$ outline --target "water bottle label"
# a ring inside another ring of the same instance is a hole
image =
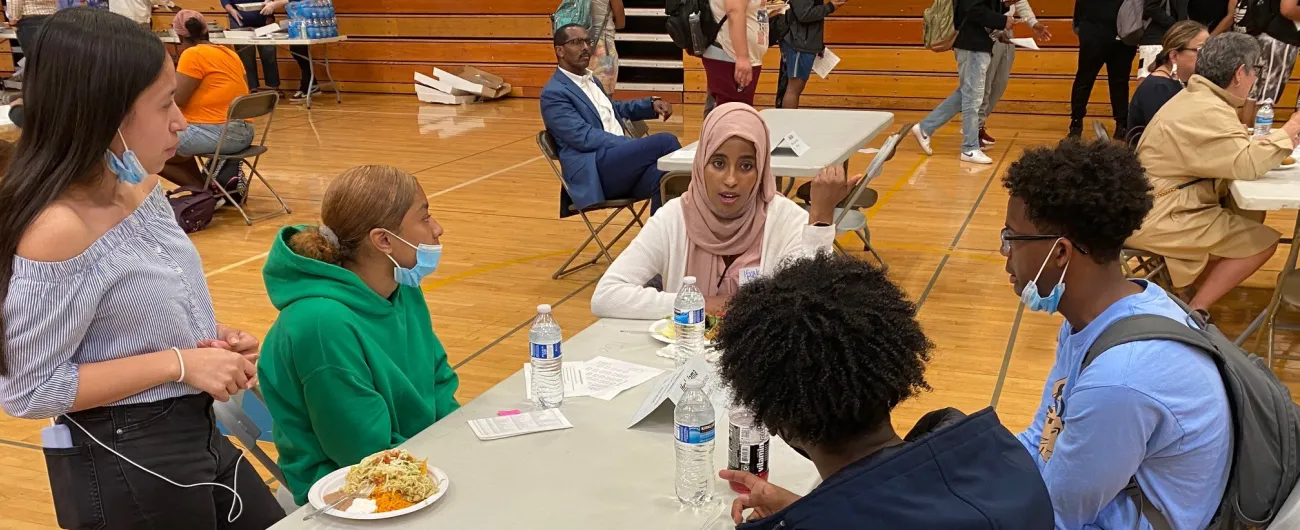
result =
[[[530,343],[531,349],[531,358],[544,360],[551,359],[560,359],[562,354],[561,347],[561,343],[557,343],[551,344],[544,344]]]
[[[710,423],[703,426],[697,427],[677,424],[677,440],[684,443],[693,444],[707,443],[714,441],[715,432],[714,423]]]
[[[674,322],[678,324],[688,325],[704,323],[705,319],[705,313],[704,308],[692,311],[674,311]]]
[[[768,471],[769,450],[770,442],[766,441],[757,444],[747,443],[742,441],[751,436],[747,429],[731,424],[729,430],[729,455],[728,469],[745,471],[760,476]]]

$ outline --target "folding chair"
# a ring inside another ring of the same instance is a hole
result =
[[[1163,257],[1150,252],[1131,248],[1121,248],[1121,266],[1126,278],[1149,280],[1168,292],[1173,292],[1172,279],[1168,271]]]
[[[581,210],[573,205],[569,206],[569,210],[580,215],[590,234],[576,250],[553,275],[553,279],[558,279],[591,265],[598,263],[602,256],[612,264],[614,258],[609,251],[634,225],[644,226],[641,217],[651,203],[647,199],[638,210],[636,206],[639,201],[634,199],[614,199],[595,204]],[[571,193],[559,166],[558,149],[552,136],[543,129],[536,137],[537,144],[566,193]],[[599,235],[623,209],[629,211],[633,216],[632,222],[626,225],[613,239],[606,243],[600,239]],[[570,265],[594,241],[601,251],[592,259],[570,268]],[[609,214],[597,227],[586,214],[600,210],[612,210]]]
[[[665,204],[672,199],[677,198],[685,194],[689,186],[691,173],[684,171],[674,171],[666,174],[662,177],[660,182],[661,204]]]
[[[1094,132],[1098,140],[1108,141],[1107,142],[1111,141],[1111,137],[1100,120],[1094,120],[1093,125]]]
[[[912,124],[905,124],[899,131],[889,136],[873,158],[862,178],[841,205],[835,209],[835,223],[837,234],[852,232],[864,243],[864,250],[872,254],[885,271],[890,267],[870,243],[870,233],[866,216],[863,210],[871,207],[877,202],[878,193],[868,187],[869,183],[883,172],[883,165],[894,157],[901,137],[911,128]],[[796,192],[796,196],[802,200],[805,210],[811,206],[811,181],[801,186]],[[848,254],[837,240],[834,244],[837,251]]]
[[[622,122],[623,127],[628,137],[636,139],[644,138],[649,135],[648,125],[643,121],[634,121],[623,119]]]
[[[249,169],[249,174],[263,183],[281,205],[281,210],[254,218],[250,218],[242,203],[236,202],[223,185],[215,186],[228,203],[234,205],[249,226],[253,221],[291,212],[288,206],[257,169],[257,165],[261,155],[267,152],[265,142],[274,118],[274,112],[279,100],[279,94],[273,91],[268,91],[242,96],[235,99],[230,106],[226,123],[222,127],[216,150],[213,155],[199,157],[203,159],[202,170],[206,176],[204,189],[211,188],[217,176],[217,171],[225,161],[232,161]],[[260,140],[244,150],[231,154],[221,154],[227,130],[231,121],[259,118],[266,117]],[[247,190],[243,198],[246,202],[248,195]]]
[[[1145,128],[1146,127],[1140,126],[1131,128],[1127,132],[1126,142],[1130,150],[1136,151],[1138,145]]]

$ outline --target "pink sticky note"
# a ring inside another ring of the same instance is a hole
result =
[[[521,411],[517,409],[511,410],[502,410],[498,411],[497,416],[508,416],[517,415],[521,413]]]

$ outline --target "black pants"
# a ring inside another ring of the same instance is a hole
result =
[[[290,52],[300,69],[301,75],[300,86],[299,91],[306,94],[310,88],[309,84],[312,78],[313,66],[308,58],[309,47],[305,45],[289,46]],[[319,79],[315,82],[319,86]]]
[[[243,513],[232,523],[227,523],[233,497],[227,489],[208,486],[181,488],[168,483],[124,461],[89,439],[81,429],[60,417],[59,422],[69,426],[74,446],[68,449],[44,449],[59,526],[68,529],[199,529],[263,530],[286,515],[252,466],[246,461],[237,462],[240,452],[215,427],[210,396],[202,394],[144,404],[99,408],[71,414],[72,418],[99,440],[139,464],[179,484],[214,482],[232,486],[238,474],[237,488],[243,503]]]
[[[280,87],[280,80],[275,46],[236,45],[235,49],[245,67],[248,86],[250,91],[258,90],[260,84],[258,70],[257,58],[260,54],[262,70],[265,77],[267,87],[275,89]]]
[[[1071,127],[1081,127],[1087,111],[1088,101],[1100,70],[1105,65],[1108,79],[1110,101],[1114,119],[1121,127],[1127,125],[1127,113],[1129,101],[1129,79],[1132,74],[1132,66],[1137,50],[1135,46],[1126,45],[1111,36],[1093,37],[1086,31],[1081,31],[1079,36],[1078,65],[1071,96]]]
[[[15,29],[20,47],[22,48],[24,57],[31,57],[34,50],[35,42],[42,26],[48,16],[26,16],[18,21]]]

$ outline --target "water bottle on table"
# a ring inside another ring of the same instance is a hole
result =
[[[534,400],[543,408],[555,408],[561,404],[564,394],[562,375],[561,328],[551,316],[551,305],[538,305],[538,312],[529,331],[530,353],[532,371],[531,388]]]
[[[1266,99],[1261,102],[1255,118],[1254,137],[1258,138],[1266,136],[1271,133],[1275,114],[1272,99]]]
[[[769,473],[770,438],[767,430],[758,425],[752,412],[738,406],[732,406],[729,412],[729,448],[728,469],[748,472],[766,480]],[[731,481],[730,485],[732,490],[742,494],[750,492],[743,484]]]
[[[703,390],[703,381],[699,378],[688,380],[685,384],[685,391],[677,403],[674,414],[675,423],[676,465],[676,494],[682,503],[689,506],[701,506],[712,500],[712,489],[715,473],[713,461],[713,452],[715,433],[715,412],[712,404]]]
[[[688,276],[683,279],[683,284],[674,302],[674,313],[673,318],[676,335],[674,347],[676,366],[682,366],[693,357],[702,353],[704,349],[705,319],[705,298],[696,286],[696,277]]]

